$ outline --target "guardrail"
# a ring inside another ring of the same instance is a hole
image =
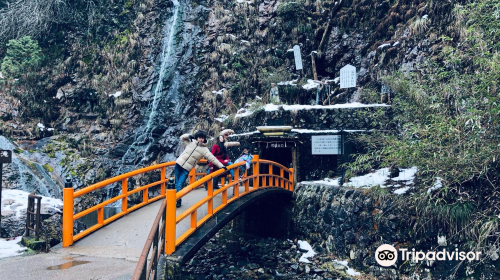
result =
[[[30,230],[35,231],[35,241],[39,240],[41,225],[40,213],[41,207],[41,203],[42,197],[34,194],[34,191],[28,195],[28,204],[26,214],[26,223],[25,236],[30,236]],[[35,202],[36,199],[36,204]]]
[[[66,182],[63,192],[63,231],[62,235],[63,241],[63,247],[67,247],[71,245],[76,241],[123,216],[148,204],[165,197],[165,184],[168,180],[165,175],[166,168],[175,166],[175,161],[171,161],[136,170],[111,178],[76,191],[72,187],[71,182]],[[74,200],[77,198],[89,193],[119,182],[123,185],[121,194],[105,201],[99,204],[74,214]],[[132,190],[128,190],[128,179],[134,176],[156,170],[160,170],[160,180],[140,187]],[[73,236],[74,221],[97,210],[97,224]],[[104,207],[119,200],[122,202],[122,208],[120,212],[104,220]],[[142,191],[142,202],[133,206],[128,209],[127,197],[140,191]],[[195,183],[196,176],[202,176],[206,174],[196,172],[194,167],[189,174],[189,184]],[[149,198],[149,189],[157,186],[161,185],[160,194],[152,198]],[[199,165],[207,164],[207,160],[200,160]]]
[[[159,259],[162,254],[164,250],[164,238],[166,219],[166,200],[164,200],[157,215],[142,252],[132,279],[157,279],[158,272],[157,267]],[[148,264],[148,257],[151,252],[151,258]]]
[[[227,172],[222,169],[203,177],[199,181],[192,182],[186,187],[177,193],[175,189],[166,189],[166,203],[159,212],[146,243],[132,279],[136,280],[143,279],[156,279],[157,273],[156,264],[157,266],[161,250],[153,254],[148,262],[147,258],[151,249],[156,252],[154,247],[159,248],[164,247],[165,254],[169,255],[175,252],[175,248],[188,238],[196,229],[202,225],[216,213],[220,211],[230,203],[242,196],[261,188],[272,187],[278,187],[293,191],[293,168],[288,168],[278,163],[266,160],[259,160],[259,155],[254,155],[251,163],[253,173],[247,177],[247,170],[240,182],[239,177],[239,167],[244,165],[245,161],[228,166],[228,170],[234,169],[234,178],[237,180],[230,180],[226,185],[224,177],[222,177],[222,187],[214,192],[213,185],[213,179]],[[176,216],[176,200],[181,198],[193,190],[198,188],[207,182],[207,196],[196,203],[180,214]],[[186,232],[182,233],[180,237],[176,238],[176,225],[188,217],[190,218],[190,227]],[[207,208],[207,214],[198,221],[197,210],[206,204]],[[218,207],[214,208],[214,197],[218,195],[222,195],[222,203]],[[232,198],[228,199],[228,190],[234,187],[234,194]],[[159,241],[151,237],[158,235],[157,231],[162,231],[163,229],[165,234],[159,234]],[[264,169],[267,164],[267,173],[260,173]],[[240,194],[240,183],[245,188]],[[277,169],[279,174],[275,174],[275,168]]]

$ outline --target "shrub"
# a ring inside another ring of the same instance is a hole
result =
[[[7,53],[2,62],[1,67],[2,73],[9,77],[16,77],[23,73],[27,70],[38,66],[41,60],[41,49],[38,45],[37,41],[28,36],[24,36],[18,40],[14,39],[10,40],[7,46]]]

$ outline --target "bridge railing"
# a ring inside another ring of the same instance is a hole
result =
[[[123,216],[148,204],[156,201],[165,197],[165,184],[168,180],[166,177],[166,168],[175,166],[175,161],[171,161],[132,171],[94,184],[76,191],[71,186],[63,189],[63,247],[71,246],[76,241]],[[120,195],[116,196],[94,206],[74,214],[74,201],[78,198],[95,191],[99,190],[115,183],[121,183],[122,190]],[[151,172],[160,170],[160,180],[151,183],[132,190],[128,190],[128,179],[141,174]],[[97,223],[83,231],[73,236],[73,231],[75,220],[79,219],[97,210]],[[105,207],[121,199],[121,211],[105,219],[104,210]],[[142,202],[128,208],[128,197],[142,191]],[[196,173],[194,167],[189,174],[189,182],[194,183],[197,176],[202,176],[206,173]],[[149,189],[160,186],[160,194],[153,197],[149,198]],[[207,160],[202,160],[198,163],[201,165],[207,164]]]
[[[222,169],[203,177],[197,181],[193,181],[194,176],[204,174],[192,174],[189,185],[177,193],[172,184],[172,189],[166,189],[166,201],[161,207],[152,228],[132,278],[134,280],[140,280],[155,279],[158,273],[157,266],[162,249],[165,249],[165,254],[172,254],[179,245],[185,240],[199,227],[228,204],[233,201],[246,194],[261,188],[270,187],[278,187],[293,191],[293,168],[288,168],[278,163],[266,160],[259,160],[259,155],[254,155],[252,162],[252,174],[248,175],[246,169],[242,180],[239,180],[239,167],[244,165],[244,162],[239,163],[228,166],[228,170],[234,169],[234,178],[237,180],[231,180],[225,185],[225,178],[222,177],[222,187],[214,192],[213,179],[218,177],[227,171]],[[176,200],[181,198],[193,190],[198,188],[207,183],[207,196],[189,208],[179,215],[176,215]],[[190,228],[176,239],[176,225],[187,217],[190,217]],[[197,210],[205,204],[207,205],[207,215],[198,221],[197,217]],[[222,204],[214,209],[214,197],[221,194],[222,198]],[[232,198],[228,199],[228,191],[234,187],[234,194]],[[244,189],[240,194],[240,184]],[[279,172],[274,172],[276,168]]]
[[[220,189],[214,191],[213,180],[227,171],[221,169],[189,185],[180,191],[170,190],[166,191],[167,208],[166,213],[165,253],[170,255],[174,252],[176,247],[189,237],[196,229],[202,225],[216,213],[224,208],[229,203],[248,193],[263,187],[278,187],[293,191],[293,169],[289,169],[282,165],[268,160],[259,160],[259,155],[254,155],[252,162],[253,175],[245,176],[239,181],[239,167],[245,165],[245,161],[227,166],[228,170],[234,170],[234,179],[229,179],[228,184],[223,177]],[[176,211],[175,202],[193,190],[207,183],[207,196],[199,201],[177,216]],[[190,225],[189,229],[176,238],[176,225],[188,217],[190,218]],[[207,214],[199,220],[197,216],[197,210],[205,205],[207,208]],[[222,200],[220,205],[214,208],[214,198],[221,194]],[[234,193],[232,198],[228,199],[228,191],[232,188]],[[273,173],[275,167],[279,170],[279,174]],[[244,189],[240,192],[240,183]],[[268,166],[267,170],[261,167]]]

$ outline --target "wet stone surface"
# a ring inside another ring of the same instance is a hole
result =
[[[310,263],[298,262],[304,251],[297,245],[297,240],[281,239],[243,234],[233,229],[231,225],[227,225],[202,248],[198,252],[190,261],[183,266],[181,279],[319,279],[376,279],[371,276],[351,276],[346,273],[346,267],[341,265],[334,265],[336,257],[331,254],[317,254],[309,259]]]

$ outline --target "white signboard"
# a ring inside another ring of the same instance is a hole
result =
[[[347,88],[356,87],[356,68],[353,66],[349,64],[340,69],[340,88]]]
[[[294,52],[294,56],[295,60],[296,70],[301,70],[303,69],[301,55],[300,51],[300,47],[297,45],[296,44],[293,48]]]
[[[323,136],[313,136],[311,141],[312,145],[312,155],[338,155],[342,154],[341,143],[341,135],[327,135]]]

